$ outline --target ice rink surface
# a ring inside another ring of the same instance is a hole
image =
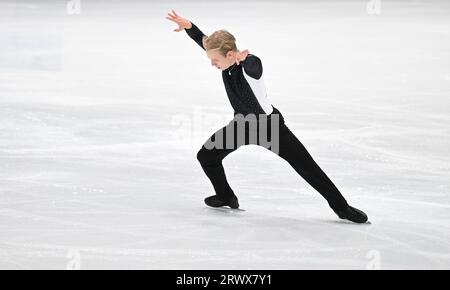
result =
[[[81,6],[69,1],[5,1],[0,6],[0,268],[9,269],[412,269],[450,269],[450,3],[446,1],[380,1],[381,6],[367,1],[245,1],[110,1],[80,0]],[[283,113],[287,124],[351,204],[367,212],[372,224],[358,225],[340,221],[322,198],[283,160],[267,150],[254,146],[245,146],[223,160],[227,176],[245,211],[209,209],[203,203],[203,198],[214,193],[196,158],[197,150],[213,132],[231,120],[233,112],[226,96],[219,69],[212,67],[205,53],[184,32],[174,33],[175,24],[164,18],[171,9],[191,20],[207,34],[224,27],[235,35],[239,49],[248,49],[262,60],[269,99]]]

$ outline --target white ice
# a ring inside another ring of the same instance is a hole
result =
[[[291,2],[267,1],[109,1],[80,0],[81,7],[76,7],[76,1],[6,1],[0,2],[0,268],[9,269],[329,269],[450,269],[450,3],[446,1],[381,1],[380,8],[365,1],[318,1]],[[197,150],[212,133],[230,120],[233,112],[226,96],[219,69],[212,67],[205,53],[183,32],[174,33],[175,25],[164,18],[171,9],[192,20],[207,34],[224,27],[235,35],[240,49],[248,49],[262,59],[269,99],[284,114],[287,124],[352,205],[368,212],[372,224],[358,225],[340,221],[330,209],[324,199],[283,160],[265,149],[250,145],[240,149],[223,160],[227,176],[245,211],[214,210],[203,205],[203,198],[214,192],[196,159]]]

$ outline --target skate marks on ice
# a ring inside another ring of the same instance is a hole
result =
[[[448,100],[444,96],[449,87],[448,42],[439,41],[448,37],[448,18],[439,16],[450,7],[445,3],[388,4],[380,18],[366,17],[350,2],[336,6],[289,3],[307,8],[287,10],[306,12],[290,30],[283,15],[273,15],[278,21],[268,24],[271,30],[282,31],[277,41],[301,29],[302,38],[282,57],[276,55],[253,28],[239,25],[249,17],[242,14],[229,29],[242,35],[262,58],[271,76],[266,81],[275,105],[285,114],[289,126],[310,149],[345,192],[367,212],[373,224],[358,225],[340,219],[326,207],[315,192],[305,191],[306,185],[274,154],[278,170],[269,178],[259,178],[269,170],[248,162],[249,151],[228,159],[233,184],[245,191],[259,187],[259,197],[248,196],[245,210],[204,207],[198,193],[200,186],[208,186],[195,159],[196,149],[216,127],[213,117],[224,115],[217,123],[225,123],[230,112],[219,74],[212,74],[207,60],[188,37],[175,34],[157,19],[167,11],[160,4],[137,2],[125,10],[122,5],[107,4],[110,14],[104,16],[105,5],[93,3],[81,21],[82,27],[57,11],[66,11],[49,4],[43,9],[25,10],[14,1],[5,0],[0,3],[2,14],[11,6],[17,13],[4,18],[13,25],[3,27],[4,58],[9,65],[1,67],[1,176],[0,268],[64,268],[69,261],[68,254],[81,253],[81,268],[266,268],[271,269],[330,268],[366,268],[368,254],[378,254],[381,268],[446,268],[450,266],[448,175]],[[192,4],[179,8],[211,31],[218,22],[228,21],[228,17],[209,17],[219,4],[227,11],[226,2],[218,2],[213,6],[203,5],[200,11]],[[43,28],[63,39],[63,68],[56,70],[42,61],[58,59],[58,49]],[[168,140],[179,124],[174,115],[181,117],[183,136],[193,148],[179,144],[168,153],[167,146],[175,142]],[[271,10],[272,4],[264,3],[251,8],[256,23],[265,25],[259,13]],[[178,62],[195,69],[189,74],[166,67],[167,62]],[[145,36],[149,26],[156,28],[151,38]],[[40,50],[33,52],[22,44],[33,44]],[[327,48],[330,41],[339,41],[334,50]],[[371,65],[370,53],[379,64]],[[301,191],[290,189],[293,181]],[[405,52],[404,45],[417,48]],[[407,82],[399,83],[402,73]],[[135,5],[149,5],[144,10]],[[179,44],[186,49],[180,53]]]

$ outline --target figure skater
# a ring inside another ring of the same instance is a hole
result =
[[[356,223],[366,223],[368,219],[365,213],[349,205],[338,189],[313,159],[307,150],[286,125],[283,116],[280,111],[271,104],[267,96],[263,78],[263,68],[261,60],[256,55],[250,54],[248,50],[241,51],[237,49],[236,40],[232,34],[225,30],[217,30],[208,37],[192,22],[180,16],[173,9],[166,18],[176,23],[178,27],[174,32],[186,31],[187,35],[191,38],[203,49],[213,65],[222,71],[222,76],[228,98],[234,110],[234,118],[230,123],[216,132],[209,138],[198,152],[197,157],[203,170],[211,182],[215,191],[215,195],[205,198],[206,205],[213,207],[220,207],[227,206],[233,209],[239,208],[238,199],[227,181],[222,161],[227,155],[244,145],[255,144],[271,150],[289,163],[295,171],[326,199],[329,205],[339,218],[349,220]],[[269,142],[261,137],[269,137]]]

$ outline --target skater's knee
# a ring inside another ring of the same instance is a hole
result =
[[[202,164],[206,163],[209,159],[208,156],[207,151],[203,146],[197,153],[197,160]]]
[[[197,156],[197,158],[199,162],[203,165],[215,164],[220,163],[221,160],[219,156],[215,154],[214,153],[213,151],[209,150],[204,147],[203,147],[198,151]]]

